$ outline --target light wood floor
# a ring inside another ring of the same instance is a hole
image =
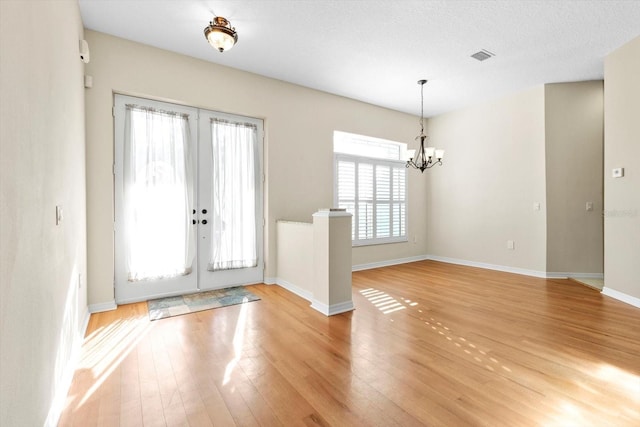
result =
[[[353,273],[355,311],[328,318],[310,308],[308,302],[276,286],[257,285],[250,288],[262,301],[149,322],[145,304],[122,305],[115,311],[92,315],[80,366],[74,378],[60,426],[243,426],[270,425],[297,426],[640,426],[640,310],[602,295],[597,291],[568,280],[548,280],[427,261]]]

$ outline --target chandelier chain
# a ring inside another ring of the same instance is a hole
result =
[[[421,114],[420,121],[421,131],[421,135],[425,134],[424,133],[424,127],[423,123],[424,121],[424,98],[423,94],[424,88],[424,83],[421,83]]]

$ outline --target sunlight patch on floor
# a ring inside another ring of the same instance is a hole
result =
[[[464,338],[453,333],[449,327],[443,324],[432,317],[427,318],[420,316],[419,319],[424,322],[425,326],[445,339],[459,349],[467,356],[471,357],[473,361],[481,365],[490,372],[512,373],[511,369],[498,361],[496,358],[488,356],[486,352],[480,349],[473,343],[469,342]],[[388,314],[397,311],[418,306],[418,303],[407,298],[401,297],[397,299],[382,291],[372,288],[368,288],[359,291],[366,299],[384,314]],[[417,313],[422,314],[424,310],[417,308]]]
[[[136,346],[152,326],[147,316],[118,320],[93,332],[85,338],[83,346],[81,359],[77,369],[90,371],[94,379],[92,386],[82,398],[78,406],[82,406],[95,392]]]
[[[595,374],[597,378],[618,388],[621,388],[625,393],[633,398],[635,402],[640,403],[640,376],[629,373],[614,366],[603,364]]]
[[[234,356],[228,363],[226,367],[222,385],[228,384],[234,369],[238,363],[242,355],[242,352],[245,339],[245,332],[247,316],[247,309],[248,305],[246,304],[248,301],[247,297],[244,297],[242,303],[239,316],[237,322],[233,340]]]
[[[384,292],[371,288],[370,288],[359,291],[363,296],[384,314],[389,314],[397,311],[406,309],[407,307],[396,299]],[[407,305],[414,306],[418,304],[408,300],[402,300],[409,303]]]
[[[622,397],[626,398],[630,398],[635,405],[632,407],[626,407],[622,408],[623,415],[635,420],[640,419],[640,376],[628,372],[615,366],[603,363],[595,371],[593,376],[605,384],[606,389],[610,395],[614,395],[618,394]]]
[[[482,350],[478,346],[464,338],[453,333],[450,328],[438,321],[432,317],[428,319],[420,317],[420,320],[424,322],[424,324],[434,332],[443,337],[451,344],[464,352],[467,356],[472,357],[475,362],[484,366],[484,368],[492,372],[500,371],[499,367],[506,372],[512,372],[510,368],[501,363],[494,357],[489,357],[486,351]]]
[[[566,401],[560,403],[558,406],[558,412],[552,416],[550,423],[546,424],[552,427],[583,427],[591,425],[585,417],[581,410],[575,405]]]

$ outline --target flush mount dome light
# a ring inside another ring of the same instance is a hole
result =
[[[226,18],[222,17],[215,17],[204,30],[204,34],[210,45],[217,49],[220,53],[230,49],[234,46],[238,39],[237,33]]]

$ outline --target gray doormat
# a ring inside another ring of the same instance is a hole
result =
[[[150,321],[206,310],[260,300],[258,296],[250,292],[243,286],[210,291],[180,296],[168,297],[147,301]]]

